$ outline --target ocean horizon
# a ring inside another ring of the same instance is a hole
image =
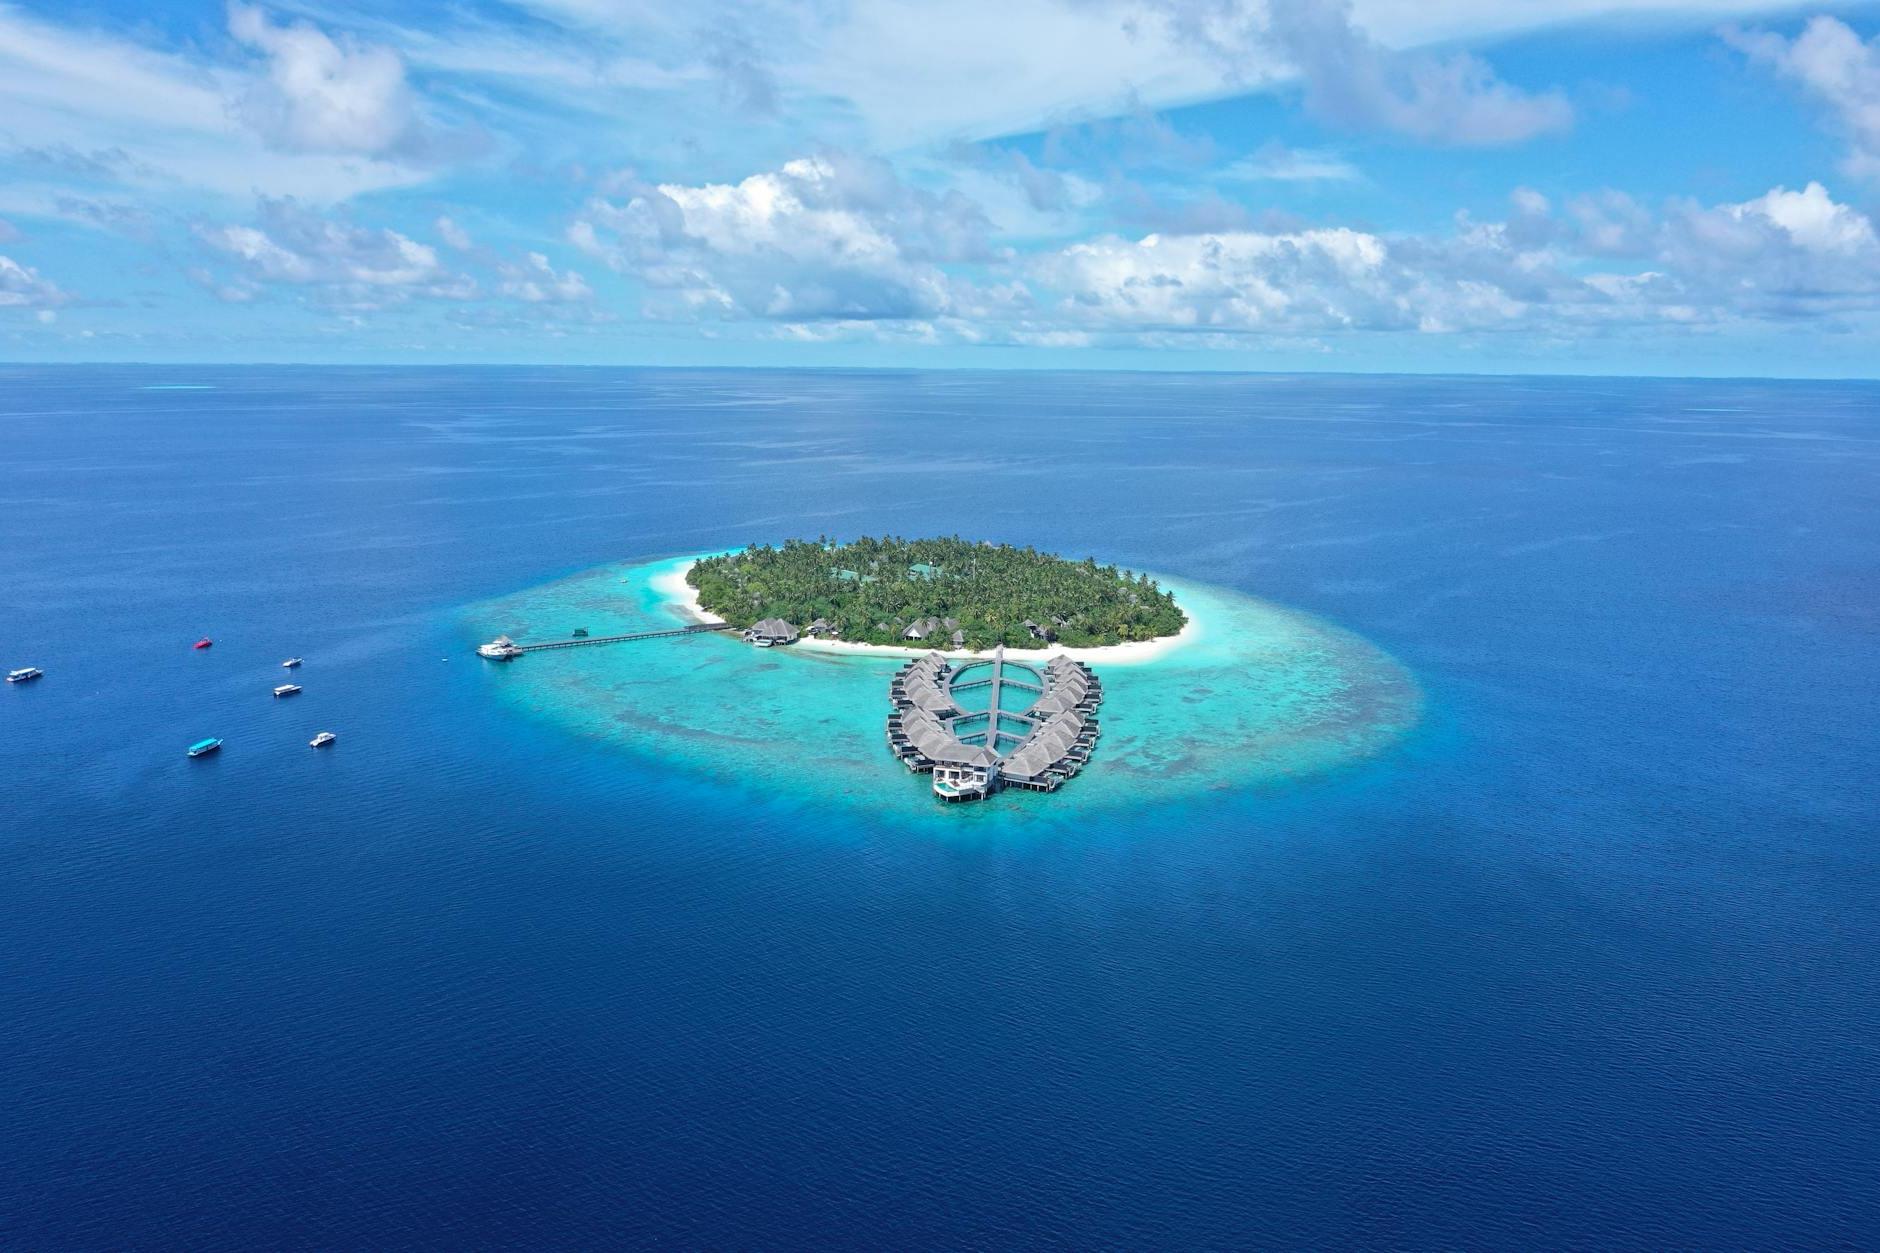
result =
[[[17,1249],[613,1247],[1861,1247],[1878,1207],[1876,803],[1866,781],[1880,755],[1880,382],[1818,380],[665,368],[0,365],[0,669],[38,665],[44,678],[0,689],[0,1245]],[[1063,791],[944,808],[880,744],[889,663],[688,638],[481,662],[473,645],[510,626],[628,628],[664,620],[646,577],[674,558],[819,535],[966,535],[1150,570],[1208,607],[1208,653],[1104,674],[1105,742]],[[708,739],[719,703],[752,714],[737,738]]]

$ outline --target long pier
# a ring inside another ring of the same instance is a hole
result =
[[[689,635],[738,629],[731,623],[710,623],[653,631],[609,636],[572,638],[533,644],[515,644],[515,648],[521,653]]]

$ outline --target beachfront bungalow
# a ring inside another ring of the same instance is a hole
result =
[[[808,638],[820,638],[837,635],[837,627],[825,619],[819,617],[809,624],[804,633]]]
[[[761,647],[768,647],[795,642],[798,637],[798,631],[787,622],[777,618],[767,618],[756,623],[742,632],[742,637],[745,642]]]
[[[920,641],[941,630],[946,625],[941,618],[934,617],[923,617],[915,620],[906,627],[902,633],[902,639],[910,641]]]

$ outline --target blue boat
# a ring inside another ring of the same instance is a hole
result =
[[[187,756],[191,758],[199,757],[217,751],[222,745],[223,741],[219,738],[205,738],[190,746],[187,750]]]

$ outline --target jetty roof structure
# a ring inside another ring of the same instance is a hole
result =
[[[887,738],[893,752],[912,772],[932,774],[934,793],[946,801],[981,799],[1004,785],[1052,792],[1083,768],[1099,734],[1095,713],[1101,698],[1101,684],[1089,667],[1060,654],[1040,667],[1027,663],[1007,663],[1002,647],[988,660],[955,664],[933,651],[905,665],[891,683]],[[1013,690],[1033,698],[1022,708],[1004,695]]]

